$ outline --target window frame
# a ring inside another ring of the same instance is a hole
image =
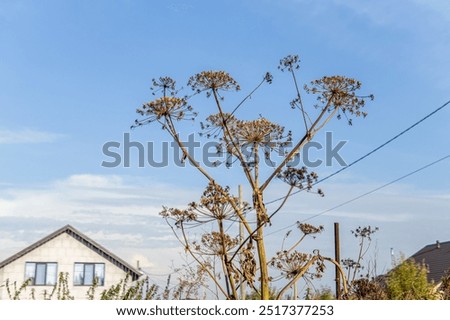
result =
[[[97,286],[104,286],[105,284],[106,267],[105,263],[101,262],[76,262],[74,264],[73,286],[92,286],[96,277],[99,279]],[[92,266],[92,281],[89,281],[89,283],[86,283],[86,267]],[[79,282],[78,283],[77,274],[77,265],[82,267],[82,272],[81,281]],[[99,266],[101,266],[102,272],[102,277],[97,277],[97,274]]]
[[[24,275],[25,281],[31,278],[31,286],[53,286],[57,284],[58,278],[58,263],[56,262],[29,261],[28,261],[25,261],[25,270]],[[44,281],[41,283],[36,283],[38,272],[38,268],[44,266],[44,271],[39,273],[42,273]],[[49,266],[49,265],[54,265],[55,267],[54,275],[50,275],[55,278],[49,279]],[[32,277],[28,276],[29,266],[34,265],[32,269],[33,273]]]

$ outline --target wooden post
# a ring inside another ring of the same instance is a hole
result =
[[[335,260],[339,265],[340,263],[340,248],[339,227],[339,223],[335,222],[334,225],[335,248]],[[341,288],[340,284],[341,280],[341,276],[339,270],[337,266],[335,266],[335,271],[336,291],[336,299],[340,300],[341,294]]]
[[[246,300],[246,285],[242,275],[240,275],[240,290],[241,300]],[[241,245],[244,240],[244,226],[242,221],[239,221],[239,234],[240,243]],[[242,210],[243,208],[243,197],[242,186],[240,185],[238,186],[239,206]],[[241,266],[245,258],[241,248],[240,258],[240,259]]]

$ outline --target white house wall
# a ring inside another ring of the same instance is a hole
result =
[[[105,281],[104,285],[97,288],[97,295],[102,291],[118,283],[125,278],[126,274],[123,270],[113,264],[66,233],[62,234],[49,241],[23,256],[13,261],[9,264],[0,269],[0,286],[8,279],[10,283],[16,282],[18,287],[25,281],[25,262],[57,262],[58,274],[61,272],[68,273],[68,282],[70,293],[76,299],[85,299],[89,286],[73,286],[74,265],[76,262],[83,263],[105,263]],[[19,297],[22,299],[30,299],[31,287],[36,290],[35,295],[36,299],[43,299],[43,291],[51,292],[54,286],[31,286]],[[3,285],[0,289],[0,299],[9,299],[6,289]]]

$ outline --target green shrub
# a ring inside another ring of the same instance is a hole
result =
[[[437,299],[433,284],[428,282],[427,277],[427,268],[423,264],[419,264],[411,260],[406,260],[402,262],[389,273],[387,279],[387,290],[388,298],[392,300],[432,300]]]

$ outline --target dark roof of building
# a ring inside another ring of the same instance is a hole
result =
[[[133,281],[138,279],[142,273],[138,270],[123,260],[112,253],[108,250],[76,229],[69,225],[67,225],[54,232],[24,249],[12,256],[1,262],[0,263],[0,268],[5,266],[17,259],[23,256],[44,244],[53,239],[64,233],[65,233],[72,237],[107,260],[130,275]]]
[[[446,273],[450,268],[450,241],[445,242],[438,242],[426,246],[410,257],[417,263],[423,263],[427,266],[429,271],[428,276],[428,281],[440,282],[441,279]]]

